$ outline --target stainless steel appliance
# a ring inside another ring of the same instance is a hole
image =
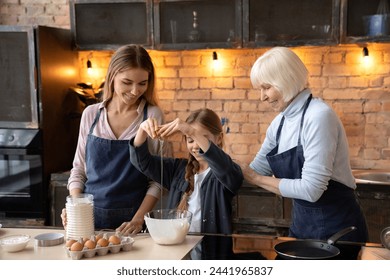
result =
[[[49,198],[48,189],[50,174],[70,169],[76,144],[72,127],[74,120],[67,117],[67,112],[63,109],[68,89],[77,83],[79,77],[77,52],[72,50],[70,30],[43,26],[0,26],[0,222],[6,225],[8,221],[35,219],[47,225],[49,220]]]
[[[2,215],[1,220],[9,217],[18,218],[41,218],[44,211],[44,196],[43,173],[41,145],[41,132],[37,129],[16,129],[0,129],[0,143],[1,147],[0,152],[0,207]]]

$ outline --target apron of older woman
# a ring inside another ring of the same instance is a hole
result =
[[[330,179],[327,188],[317,202],[310,202],[299,199],[293,199],[292,220],[292,224],[289,230],[289,235],[296,238],[326,240],[335,233],[349,226],[356,226],[357,230],[342,237],[340,240],[356,241],[363,242],[367,241],[367,229],[365,220],[355,194],[354,190],[339,182]],[[279,141],[284,121],[284,115],[281,121],[276,136],[276,147],[267,154],[267,159],[275,178],[300,179],[304,162],[304,155],[300,137],[306,111],[312,99],[312,95],[310,95],[305,104],[301,119],[297,146],[286,151],[278,154]]]
[[[147,192],[148,181],[147,177],[137,170],[130,162],[128,148],[128,140],[110,140],[91,135],[100,116],[102,108],[97,113],[88,135],[86,147],[86,169],[87,179],[85,192],[94,195],[94,216],[95,228],[102,229],[114,229],[121,225],[124,221],[130,221],[140,206]],[[147,108],[145,106],[143,119],[147,119]]]

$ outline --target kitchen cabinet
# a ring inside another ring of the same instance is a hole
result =
[[[119,1],[89,0],[75,0],[70,2],[71,27],[76,48],[82,50],[114,49],[124,44],[131,43],[141,44],[147,47],[162,50],[256,47],[278,45],[306,45],[337,44],[339,35],[339,6],[340,0],[300,0],[299,4],[286,0],[273,1],[263,0],[166,0],[140,1],[123,0]],[[320,15],[312,12],[319,7],[323,10]],[[285,18],[294,18],[294,21],[286,21]]]
[[[233,198],[233,229],[235,233],[262,234],[281,236],[288,236],[288,230],[291,220],[290,211],[291,213],[291,199],[281,197],[256,186],[251,185],[244,181],[243,185],[240,189],[238,195]]]
[[[50,223],[49,225],[58,227],[62,227],[62,221],[61,216],[62,210],[65,206],[66,198],[69,194],[67,187],[67,183],[69,178],[70,172],[63,172],[59,173],[55,173],[51,174],[49,189],[49,193],[50,215]]]
[[[360,201],[367,223],[369,234],[369,242],[381,243],[380,236],[381,231],[386,227],[390,226],[390,185],[379,185],[373,184],[357,183],[357,195]]]
[[[381,1],[388,0],[301,0],[297,1],[281,0],[276,1],[262,0],[116,0],[112,1],[104,0],[70,0],[71,29],[75,48],[81,50],[113,50],[122,45],[131,43],[140,44],[147,48],[162,50],[202,49],[213,48],[251,48],[275,46],[330,45],[346,43],[385,42],[390,40],[390,31],[388,13],[380,19],[380,15],[371,17],[376,14]]]
[[[297,1],[281,0],[276,1],[262,0],[243,0],[243,12],[244,16],[243,31],[243,47],[255,47],[279,45],[295,46],[300,45],[329,45],[339,43],[340,0],[301,0]]]
[[[77,50],[112,50],[126,44],[140,44],[147,48],[151,48],[153,43],[152,40],[153,35],[152,20],[152,0],[116,0],[112,1],[106,0],[72,0],[69,2],[70,8],[70,16],[73,44]]]
[[[191,0],[183,0],[179,1],[173,0],[154,0],[154,17],[155,49],[195,49],[218,48],[236,48],[241,47],[242,37],[242,5],[241,0]]]
[[[371,42],[386,42],[390,41],[389,23],[390,19],[388,10],[386,14],[386,5],[388,0],[373,0],[369,1],[363,0],[341,0],[341,43],[348,43]],[[384,14],[377,14],[378,10],[384,12]]]

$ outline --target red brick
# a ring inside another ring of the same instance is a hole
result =
[[[212,89],[212,98],[215,99],[223,99],[227,100],[236,99],[245,99],[246,95],[246,92],[243,90],[234,90],[228,89],[230,90],[225,89],[225,90],[218,89],[214,89],[213,91]]]
[[[376,149],[365,149],[364,152],[364,159],[373,160],[381,159],[380,158],[380,152]]]
[[[199,86],[199,80],[196,78],[185,78],[181,79],[181,85],[183,89],[197,89]]]
[[[258,133],[259,129],[258,125],[257,124],[249,123],[244,123],[246,124],[242,124],[242,132],[245,133]]]
[[[233,153],[233,154],[240,155],[246,155],[248,152],[248,146],[243,144],[233,144],[231,145],[231,149]]]

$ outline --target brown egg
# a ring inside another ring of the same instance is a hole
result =
[[[84,244],[84,246],[88,248],[89,249],[94,249],[96,247],[96,243],[92,240],[87,240]]]
[[[71,239],[66,242],[66,247],[69,248],[73,245],[71,244],[73,244],[78,241],[75,241],[77,240]]]
[[[73,243],[70,248],[71,251],[82,251],[84,246],[80,242],[76,241],[78,242]]]
[[[99,242],[99,238],[100,240],[103,236],[103,234],[101,233],[95,236],[96,243],[98,240]]]
[[[117,236],[117,235],[114,235],[110,236],[108,240],[109,242],[110,243],[114,245],[117,245],[121,243],[121,241],[120,237]]]
[[[109,245],[109,241],[105,238],[103,237],[101,238],[97,241],[97,244],[102,247],[107,247]]]

